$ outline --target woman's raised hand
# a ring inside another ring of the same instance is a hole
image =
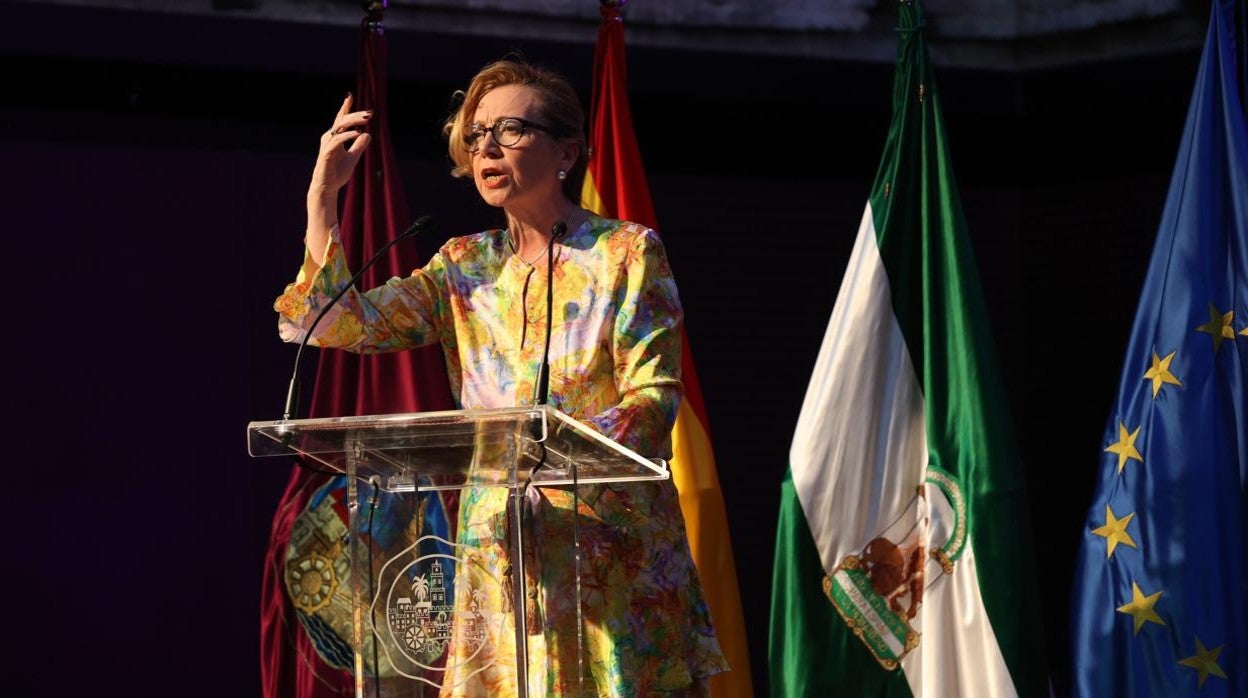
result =
[[[353,97],[348,94],[334,120],[332,127],[321,136],[320,149],[314,171],[309,196],[317,195],[336,198],[337,193],[346,183],[371,139],[370,135],[364,132],[364,128],[372,115],[371,111],[351,112]]]
[[[333,125],[321,138],[320,148],[308,194],[308,224],[305,240],[308,250],[317,265],[324,264],[324,254],[332,227],[337,224],[337,200],[339,191],[348,181],[372,136],[362,130],[372,115],[371,111],[351,112],[352,96],[348,94],[335,118]]]

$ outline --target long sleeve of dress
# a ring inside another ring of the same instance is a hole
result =
[[[638,224],[595,218],[560,243],[554,276],[555,324],[552,328],[550,403],[645,456],[670,457],[670,432],[681,399],[680,360],[682,310],[670,267],[657,234]],[[507,243],[507,231],[494,230],[449,240],[424,268],[363,293],[351,288],[314,328],[309,344],[364,353],[392,351],[441,342],[452,386],[466,410],[527,405],[534,392],[545,332],[545,274],[515,257]],[[321,309],[351,278],[335,230],[321,268],[307,258],[297,278],[276,301],[280,333],[286,341],[300,341]]]
[[[683,391],[680,379],[682,310],[673,276],[662,244],[654,230],[646,230],[643,234],[635,236],[624,262],[623,283],[616,288],[616,313],[611,343],[616,385],[621,398],[617,404],[587,420],[610,438],[644,455],[668,457],[670,453],[670,431],[675,421]]]
[[[439,288],[443,267],[440,255],[436,255],[425,267],[404,278],[393,278],[383,285],[364,293],[352,287],[316,326],[308,344],[323,347],[335,347],[358,353],[380,353],[426,345],[438,341],[444,302]],[[348,282],[353,275],[347,266],[335,229],[322,266],[318,268],[308,252],[295,282],[287,286],[274,305],[279,314],[279,333],[284,341],[299,342],[322,309]]]

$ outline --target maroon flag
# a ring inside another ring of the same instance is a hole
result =
[[[299,620],[286,588],[286,563],[293,530],[311,495],[327,483],[327,477],[296,467],[275,514],[265,563],[261,604],[261,672],[265,698],[315,698],[352,694],[353,686],[349,672],[325,662]],[[388,49],[381,25],[381,11],[374,11],[362,24],[353,110],[374,110],[367,128],[373,139],[347,186],[340,222],[343,251],[357,268],[411,223],[399,178],[398,166],[388,127],[387,70]],[[321,352],[309,416],[318,417],[416,412],[454,408],[439,345],[413,351],[365,356],[332,350]],[[361,279],[360,288],[371,288],[394,276],[405,276],[420,265],[413,244],[393,246]]]

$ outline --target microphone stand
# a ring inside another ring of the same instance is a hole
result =
[[[549,400],[550,363],[549,359],[553,314],[553,266],[554,244],[567,234],[567,224],[560,220],[551,228],[552,242],[547,248],[546,289],[546,321],[542,363],[540,367],[533,401],[535,405],[547,405]],[[584,639],[583,616],[580,608],[581,590],[580,572],[582,555],[579,534],[579,484],[577,464],[569,459],[568,465],[572,480],[573,508],[573,530],[575,597],[577,606],[577,677],[578,695],[583,694],[584,654]],[[543,442],[539,463],[533,468],[534,472],[546,465],[547,451]],[[521,509],[517,505],[516,514],[520,515]],[[524,658],[527,664],[527,651]]]
[[[378,250],[348,282],[321,310],[305,332],[298,349],[294,363],[294,370],[289,386],[282,421],[289,421],[293,416],[298,393],[299,366],[305,348],[316,326],[326,314],[337,302],[388,249],[400,241],[414,237],[420,233],[433,228],[433,216],[426,215],[419,218],[402,233]]]
[[[535,405],[543,405],[548,403],[549,395],[549,379],[550,369],[549,360],[550,342],[552,330],[553,298],[553,266],[554,244],[567,234],[567,226],[565,222],[560,221],[554,224],[551,231],[552,239],[547,248],[546,289],[546,312],[543,356],[535,386],[533,401]]]
[[[526,493],[532,482],[532,473],[545,466],[547,454],[545,443],[540,440],[543,420],[535,420],[530,427],[530,436],[540,449],[541,454],[528,479],[521,485],[514,467],[512,471],[511,510],[508,517],[514,533],[512,557],[513,582],[512,601],[516,623],[516,649],[517,679],[522,697],[528,695],[528,668],[527,635],[530,622],[526,590],[527,580],[524,561],[523,527]],[[553,304],[553,266],[554,244],[566,234],[567,224],[560,220],[552,226],[551,234],[552,238],[546,252],[547,265],[546,270],[546,321],[542,363],[539,367],[533,398],[534,405],[544,405],[548,403],[549,381],[549,357]]]

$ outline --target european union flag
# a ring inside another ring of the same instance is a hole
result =
[[[1084,529],[1073,598],[1072,649],[1074,696],[1248,696],[1248,328],[1248,128],[1243,90],[1244,2],[1216,1],[1175,168],[1124,364],[1117,401],[1106,429],[1099,484]]]

